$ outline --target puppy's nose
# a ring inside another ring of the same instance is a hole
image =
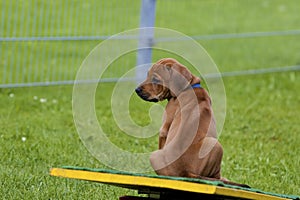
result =
[[[135,92],[138,94],[140,94],[142,91],[143,90],[139,87],[135,89]]]

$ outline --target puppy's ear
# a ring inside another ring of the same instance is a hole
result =
[[[179,63],[175,63],[177,64],[174,64],[173,68],[175,69],[184,76],[189,83],[191,85],[199,83],[201,83],[201,79],[200,78],[195,76],[183,65]]]
[[[193,75],[192,76],[192,81],[191,79],[190,85],[195,85],[193,84],[201,83],[202,80],[200,78]]]
[[[171,76],[170,79],[169,84],[169,88],[171,92],[172,95],[177,96],[178,94],[189,86],[191,82],[194,77],[188,69],[179,63],[174,63],[170,69]],[[196,77],[195,78],[196,80]]]

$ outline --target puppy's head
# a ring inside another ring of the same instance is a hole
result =
[[[178,96],[182,91],[189,87],[193,84],[200,83],[200,79],[191,74],[191,73],[186,67],[181,64],[176,60],[171,58],[164,58],[155,63],[149,70],[147,76],[146,80],[137,87],[135,91],[141,98],[147,101],[156,102]]]

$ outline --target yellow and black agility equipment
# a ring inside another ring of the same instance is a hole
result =
[[[267,200],[279,200],[288,199],[299,200],[300,196],[277,194],[263,191],[251,188],[246,188],[224,184],[222,181],[210,181],[199,179],[151,175],[130,173],[112,170],[86,168],[66,166],[59,168],[52,168],[49,173],[53,176],[77,179],[96,182],[113,185],[120,187],[128,188],[138,190],[140,194],[148,194],[148,199],[172,199],[176,200],[185,199],[216,199],[220,200],[224,199],[229,200],[244,199]],[[145,199],[141,197],[119,197],[123,200],[138,199]]]

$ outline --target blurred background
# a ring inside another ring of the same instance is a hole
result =
[[[143,20],[150,21],[157,27],[173,29],[183,33],[195,39],[206,49],[222,72],[267,68],[275,68],[299,65],[300,47],[299,39],[300,35],[299,2],[295,0],[284,1],[280,0],[238,0],[220,1],[210,0],[204,1],[190,0],[186,1],[174,0],[147,1],[145,10],[142,10],[142,1],[138,0],[130,1],[115,0],[107,1],[87,0],[89,1],[72,0],[68,1],[14,0],[16,1],[1,1],[0,50],[0,87],[35,85],[70,84],[75,77],[77,70],[84,59],[93,48],[102,41],[117,33],[142,26],[141,17],[145,12],[154,13],[154,18],[146,15]],[[136,58],[123,61],[123,66],[112,68],[107,78],[117,78],[136,63]],[[159,56],[154,51],[153,63]]]

